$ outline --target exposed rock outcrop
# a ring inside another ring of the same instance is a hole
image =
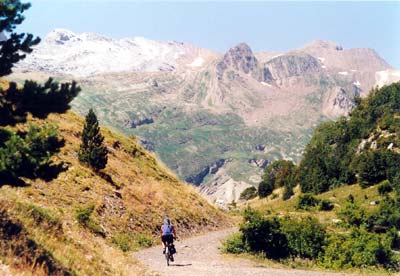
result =
[[[270,161],[265,159],[250,159],[248,162],[252,165],[260,168],[263,169],[270,163]]]
[[[154,123],[154,119],[152,118],[147,118],[139,119],[140,118],[130,121],[130,126],[131,128],[135,128],[139,126],[147,124],[151,124]]]
[[[321,66],[316,58],[310,55],[306,54],[287,54],[272,59],[266,63],[263,71],[264,78],[269,79],[274,79],[280,86],[284,83],[286,79],[293,77],[303,77],[310,74],[320,73],[322,70]]]
[[[203,181],[205,177],[209,174],[216,174],[221,167],[224,166],[227,161],[228,160],[222,159],[221,159],[209,166],[204,167],[199,173],[190,176],[185,179],[186,182],[191,183],[196,185],[200,185]]]
[[[228,51],[224,56],[222,60],[217,64],[217,75],[219,79],[222,79],[224,72],[229,68],[242,72],[246,74],[251,74],[254,78],[259,79],[260,75],[259,64],[250,47],[245,43],[241,43],[236,46],[228,50]]]
[[[360,90],[357,86],[353,86],[346,90],[346,89],[339,87],[334,90],[331,95],[326,104],[326,108],[324,110],[325,114],[332,117],[336,117],[341,115],[345,115],[355,107],[355,98],[360,96]]]

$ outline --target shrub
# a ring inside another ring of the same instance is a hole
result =
[[[229,253],[236,254],[245,253],[249,251],[248,245],[246,243],[244,239],[243,234],[244,233],[240,232],[232,235],[223,243],[222,251],[225,253]]]
[[[249,200],[255,198],[257,195],[257,189],[253,186],[246,188],[240,195],[239,199],[244,200]]]
[[[58,218],[52,214],[47,210],[39,206],[37,206],[33,204],[30,204],[26,207],[28,207],[28,211],[30,215],[35,221],[35,223],[40,224],[44,221],[45,222],[49,224],[49,226],[55,226],[60,224],[60,222]]]
[[[283,195],[282,198],[283,200],[287,200],[291,198],[294,194],[293,187],[292,185],[286,185],[284,189]]]
[[[260,198],[264,198],[271,194],[274,188],[274,184],[270,181],[264,181],[264,180],[260,182],[258,189],[258,194]]]
[[[136,238],[136,242],[139,247],[150,247],[154,244],[153,243],[152,239],[147,236],[143,234],[139,234]]]
[[[359,229],[353,229],[350,235],[338,234],[331,235],[327,241],[327,245],[324,247],[325,251],[324,255],[319,259],[322,265],[328,268],[340,269],[354,267],[381,266],[387,267],[394,266],[396,262],[389,248],[377,234],[370,233],[365,230]]]
[[[75,217],[81,225],[86,225],[86,224],[90,219],[90,217],[95,207],[93,204],[89,204],[88,206],[84,207],[78,207],[75,212]]]
[[[281,187],[285,187],[284,192],[283,199],[285,200],[289,198],[293,195],[293,188],[295,185],[297,175],[296,174],[296,165],[292,161],[284,160],[279,160],[273,162],[266,167],[263,174],[262,179],[262,183],[265,193],[259,193],[261,197],[265,197],[272,193],[275,188]]]
[[[400,201],[390,198],[385,198],[380,205],[378,210],[368,217],[367,224],[368,228],[372,231],[379,232],[385,232],[393,228],[400,229]]]
[[[312,207],[314,207],[318,205],[319,203],[319,199],[315,198],[312,194],[302,194],[304,195],[300,195],[296,207],[299,209],[305,210],[309,210]]]
[[[260,252],[265,253],[268,258],[277,259],[285,257],[288,255],[287,246],[287,241],[285,236],[280,230],[280,224],[278,218],[269,219],[264,217],[258,212],[249,208],[245,210],[244,217],[244,223],[240,226],[240,230],[243,234],[244,243],[248,244],[250,250],[256,252]]]
[[[132,250],[134,247],[133,243],[133,239],[132,235],[125,233],[118,233],[114,235],[111,240],[113,244],[119,248],[124,252],[126,252]]]
[[[344,205],[342,209],[338,212],[338,217],[342,219],[344,221],[350,226],[359,226],[367,220],[366,214],[364,209],[362,208],[357,204],[353,202],[349,201],[347,201]]]
[[[325,240],[326,236],[326,229],[314,218],[309,217],[299,220],[290,218],[286,218],[281,221],[281,231],[285,234],[287,241],[290,255],[303,258],[316,259],[321,252],[324,245]]]
[[[381,196],[382,194],[382,196],[387,194],[393,191],[393,189],[389,181],[388,180],[384,180],[384,182],[383,180],[378,188],[378,191]]]
[[[325,200],[321,200],[318,205],[318,210],[323,211],[330,211],[334,208],[334,204],[331,201],[327,200],[323,199]]]
[[[92,218],[91,215],[93,213],[95,206],[92,204],[87,205],[89,206],[83,207],[78,207],[75,212],[75,217],[81,225],[87,228],[94,233],[103,236],[105,235],[104,231],[97,221]]]

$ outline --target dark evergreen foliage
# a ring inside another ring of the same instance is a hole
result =
[[[26,57],[25,53],[29,53],[32,52],[32,46],[37,45],[40,41],[39,37],[34,38],[32,34],[27,34],[23,33],[19,34],[14,32],[15,27],[22,23],[24,19],[22,13],[30,7],[30,3],[22,3],[18,0],[2,0],[0,3],[0,33],[9,34],[9,38],[3,41],[0,41],[0,77],[10,74],[15,63]]]
[[[45,118],[51,113],[63,113],[70,108],[69,104],[79,93],[80,89],[76,84],[76,82],[59,84],[50,78],[43,86],[33,81],[26,81],[23,88],[19,89],[15,83],[11,82],[8,89],[4,91],[0,91],[0,126],[11,125],[25,121],[28,112],[32,114],[34,117]]]
[[[244,200],[249,200],[255,198],[257,195],[257,189],[253,186],[246,188],[240,195],[239,199]]]
[[[84,128],[82,134],[82,142],[78,153],[78,157],[81,162],[86,164],[93,168],[96,171],[103,169],[107,163],[107,157],[108,151],[105,145],[103,144],[104,138],[101,134],[97,118],[95,114],[91,108],[86,117]]]
[[[284,191],[283,198],[285,200],[289,198],[293,195],[293,189],[296,183],[296,167],[294,163],[290,161],[286,160],[279,160],[273,162],[266,167],[263,174],[261,183],[259,185],[258,193],[261,198],[270,195],[275,188],[284,187]]]
[[[56,127],[52,126],[37,127],[32,125],[27,132],[16,133],[3,127],[26,121],[27,114],[31,113],[34,117],[45,118],[49,113],[58,112],[64,112],[69,108],[69,104],[72,100],[79,93],[80,89],[75,82],[58,85],[51,78],[43,86],[31,81],[26,81],[23,88],[18,87],[14,82],[9,83],[9,87],[5,90],[0,88],[0,127],[0,163],[0,185],[6,183],[21,183],[20,177],[33,178],[39,177],[48,180],[56,176],[58,172],[65,169],[63,163],[56,165],[51,164],[50,158],[63,144],[63,140],[58,137]],[[26,53],[30,53],[33,46],[39,43],[40,39],[30,34],[18,34],[14,32],[17,25],[21,24],[24,19],[22,13],[29,8],[31,4],[24,4],[17,0],[1,0],[0,5],[0,33],[6,34],[6,39],[0,42],[0,77],[10,74],[14,64],[24,58]]]
[[[304,156],[299,166],[299,182],[303,192],[320,193],[341,185],[352,184],[357,181],[364,187],[376,184],[385,179],[394,180],[400,168],[400,154],[387,147],[390,142],[394,145],[399,142],[400,128],[400,82],[372,90],[366,99],[358,99],[356,108],[350,113],[349,118],[342,118],[335,122],[328,122],[321,125],[317,128],[310,142],[306,147]],[[380,146],[376,149],[367,143],[360,149],[361,140],[371,138]],[[374,133],[383,131],[384,130],[392,135],[387,138],[377,135],[373,137]]]

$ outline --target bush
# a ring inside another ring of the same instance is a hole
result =
[[[284,189],[283,195],[282,198],[283,200],[287,200],[291,198],[294,194],[293,187],[292,185],[286,185]]]
[[[95,207],[93,204],[89,204],[88,206],[84,207],[78,207],[75,212],[75,217],[81,225],[85,225],[90,219],[90,217]]]
[[[8,133],[9,135],[8,140],[4,142],[3,147],[0,147],[0,178],[15,179],[19,177],[35,178],[38,176],[41,169],[49,165],[51,156],[58,151],[63,144],[63,140],[58,138],[57,129],[55,126],[48,126],[40,127],[32,125],[27,132],[18,134],[14,133]]]
[[[389,181],[388,180],[384,180],[384,182],[383,180],[378,188],[378,191],[381,196],[385,195],[393,191],[393,189]]]
[[[314,207],[318,205],[319,203],[319,199],[315,198],[312,194],[304,194],[299,196],[298,202],[296,207],[299,209],[306,210],[308,210],[312,207]]]
[[[331,201],[327,200],[321,200],[318,205],[318,210],[323,211],[330,211],[334,208],[334,204]]]
[[[293,195],[293,188],[295,185],[297,175],[296,174],[296,165],[292,161],[284,160],[279,160],[273,162],[266,167],[263,174],[262,179],[263,190],[259,193],[260,197],[265,197],[272,193],[275,188],[285,187],[284,192],[283,199],[285,200],[289,198]]]
[[[342,209],[338,212],[338,217],[340,218],[348,224],[348,226],[356,226],[358,227],[362,224],[366,222],[367,218],[365,211],[365,210],[355,203],[350,201],[347,201],[344,205]]]
[[[111,240],[113,244],[123,251],[123,252],[127,252],[128,251],[133,250],[134,247],[133,238],[131,234],[122,233],[118,233],[114,235]]]
[[[42,224],[40,223],[45,222],[51,226],[56,226],[60,225],[60,222],[58,218],[47,210],[39,206],[37,206],[33,204],[29,204],[27,207],[30,215],[35,221],[36,224]]]
[[[393,228],[400,230],[400,202],[397,200],[389,198],[385,198],[380,205],[378,210],[368,217],[367,222],[367,226],[371,231],[380,232],[386,232]]]
[[[350,235],[338,234],[331,235],[327,241],[327,245],[324,247],[325,251],[324,256],[321,255],[320,261],[322,265],[328,268],[340,269],[345,268],[357,267],[361,268],[369,266],[381,266],[388,267],[395,266],[396,262],[388,246],[384,244],[381,238],[376,234],[370,233],[365,230],[359,229],[354,229]]]
[[[153,243],[152,239],[147,236],[143,234],[139,234],[136,238],[136,242],[139,247],[150,247],[154,244]]]
[[[297,257],[313,259],[317,258],[321,252],[324,245],[326,234],[326,229],[314,218],[309,217],[299,220],[290,218],[286,218],[281,221],[281,231],[285,234],[287,241],[290,255]]]
[[[149,247],[153,245],[153,243],[152,239],[147,236],[143,234],[140,234],[136,236],[129,232],[125,233],[120,232],[122,233],[117,233],[111,238],[112,243],[124,252],[126,252],[139,248],[145,247]]]
[[[287,241],[285,236],[280,230],[280,224],[277,218],[270,219],[263,217],[260,213],[249,208],[245,210],[244,217],[244,223],[240,226],[240,230],[243,234],[244,243],[248,244],[250,250],[256,252],[260,252],[265,253],[268,258],[277,259],[285,257],[288,255],[287,246]]]
[[[238,254],[245,253],[249,251],[249,248],[244,239],[243,234],[244,233],[240,232],[232,235],[223,243],[222,251],[225,253]]]
[[[94,233],[103,236],[105,235],[104,231],[100,225],[90,216],[93,212],[95,207],[93,204],[89,204],[88,206],[84,207],[78,207],[75,212],[75,217],[81,225],[87,228]]]
[[[271,194],[274,188],[274,184],[270,181],[264,181],[264,180],[260,182],[258,189],[258,194],[260,198],[264,198]]]
[[[249,200],[255,198],[257,195],[257,189],[253,186],[246,188],[240,195],[239,199],[242,200]]]

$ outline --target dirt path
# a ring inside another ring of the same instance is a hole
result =
[[[228,229],[189,239],[175,243],[178,253],[175,258],[175,262],[169,267],[167,267],[165,259],[162,254],[162,250],[161,245],[135,253],[135,257],[159,275],[168,276],[204,276],[247,276],[271,275],[278,276],[309,276],[332,276],[345,275],[347,274],[317,272],[297,270],[274,269],[261,266],[248,260],[226,258],[219,254],[219,250],[220,242],[230,234],[233,233],[234,229]]]

